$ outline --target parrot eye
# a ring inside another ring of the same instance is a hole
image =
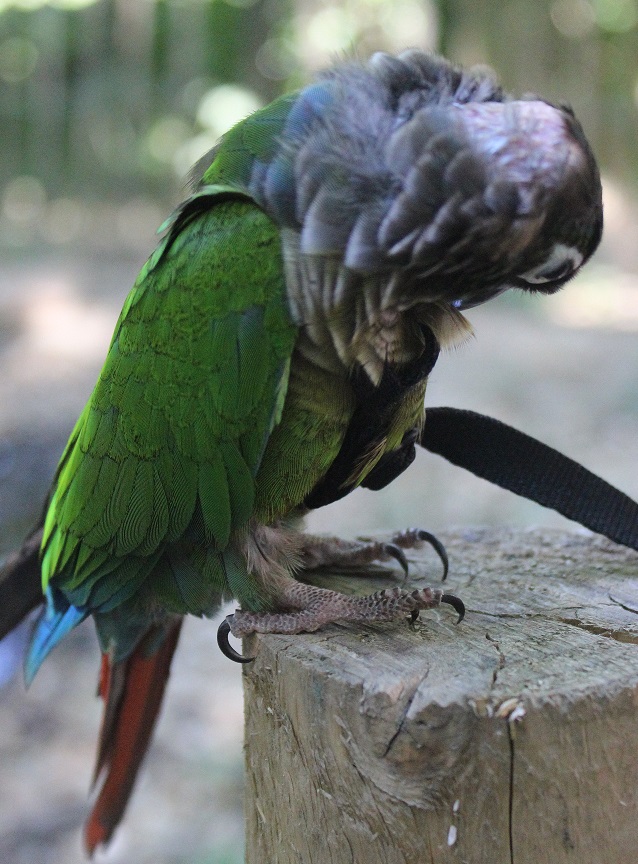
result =
[[[527,285],[541,284],[565,279],[573,274],[583,261],[583,256],[577,249],[558,243],[553,248],[547,260],[533,269],[522,274],[517,278]]]

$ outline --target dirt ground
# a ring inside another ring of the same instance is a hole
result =
[[[472,408],[501,418],[557,447],[638,498],[635,449],[638,438],[638,317],[623,296],[635,304],[638,290],[631,278],[602,267],[565,289],[561,298],[500,299],[470,313],[477,337],[439,360],[428,389],[427,404]],[[142,259],[111,255],[16,254],[0,263],[0,556],[12,548],[35,518],[64,442],[99,370],[121,304]],[[191,620],[182,636],[157,734],[125,820],[108,851],[95,859],[113,864],[235,864],[242,860],[242,702],[240,669],[220,656],[215,643],[216,622]],[[101,707],[95,697],[98,654],[90,623],[76,630],[47,660],[28,693],[18,678],[0,690],[0,860],[6,864],[79,864],[83,859],[79,828],[85,815]],[[311,517],[312,529],[348,536],[415,524],[435,530],[444,526],[499,524],[569,527],[563,518],[491,486],[423,452],[407,473],[382,492],[361,491]],[[614,300],[616,313],[594,314],[601,297]],[[603,327],[577,325],[603,321]]]

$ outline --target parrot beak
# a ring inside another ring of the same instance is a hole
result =
[[[504,285],[495,288],[491,287],[482,292],[474,292],[467,296],[453,301],[451,305],[457,310],[462,312],[475,307],[496,297],[503,293],[512,287],[511,285]]]

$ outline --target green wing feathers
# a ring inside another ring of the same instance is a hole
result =
[[[206,155],[194,169],[194,174],[203,173],[202,180],[203,184],[224,184],[244,190],[249,187],[255,160],[265,164],[269,163],[281,145],[281,139],[286,121],[295,102],[298,94],[290,93],[282,96],[264,108],[259,110],[228,131],[212,152]]]
[[[98,383],[74,430],[59,467],[45,524],[43,544],[43,581],[63,588],[72,603],[106,611],[130,597],[152,573],[152,592],[167,609],[200,614],[217,601],[224,586],[222,553],[233,531],[245,524],[253,512],[256,476],[269,435],[281,414],[295,332],[287,308],[278,228],[248,200],[222,199],[174,228],[161,256],[156,256],[145,266],[125,305]]]

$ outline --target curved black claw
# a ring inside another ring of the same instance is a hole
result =
[[[407,578],[409,570],[409,565],[406,556],[402,549],[394,543],[386,543],[383,547],[383,551],[398,562],[404,572],[405,577]]]
[[[443,571],[442,582],[447,578],[449,566],[449,562],[446,550],[441,541],[433,534],[427,531],[419,529],[417,533],[418,540],[428,542],[432,547],[439,557],[443,565]]]
[[[441,596],[440,601],[442,603],[450,604],[455,610],[459,616],[456,623],[459,624],[465,616],[465,607],[463,601],[453,594],[446,593]]]
[[[220,623],[217,633],[217,642],[220,649],[224,656],[234,662],[245,664],[253,661],[256,657],[245,657],[234,649],[229,642],[230,626],[229,621],[233,616],[229,615]]]

